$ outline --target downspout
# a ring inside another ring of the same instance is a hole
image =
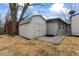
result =
[[[72,33],[72,29],[71,25],[72,15],[70,17],[70,34],[69,32],[70,36]]]

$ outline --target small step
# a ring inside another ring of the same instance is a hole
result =
[[[54,44],[58,44],[63,40],[65,36],[56,36],[52,37],[43,37],[37,38],[37,39],[45,41],[50,42]]]

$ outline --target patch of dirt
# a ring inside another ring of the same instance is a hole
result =
[[[31,55],[36,56],[40,55],[45,56],[52,56],[57,55],[55,56],[61,55],[59,56],[64,55],[68,56],[71,55],[79,55],[79,37],[67,36],[65,36],[65,39],[60,43],[62,44],[56,45],[55,45],[51,43],[39,40],[34,39],[32,40],[28,40],[19,36],[12,36],[14,37],[7,35],[0,35],[0,55],[3,55],[8,56],[6,55],[13,56],[26,56],[30,55],[31,57]]]

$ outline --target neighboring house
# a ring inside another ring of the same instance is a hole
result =
[[[72,35],[78,35],[79,37],[79,13],[74,15],[73,14],[71,21],[71,26],[72,30],[71,28]]]
[[[64,21],[60,18],[56,18],[52,19],[48,19],[47,22],[47,35],[60,35],[67,34],[69,31],[69,27],[70,25],[66,22]]]
[[[46,34],[46,22],[44,18],[40,15],[32,15],[32,16],[25,18],[25,19],[20,21],[19,24],[19,35],[30,39],[42,36],[45,36]]]

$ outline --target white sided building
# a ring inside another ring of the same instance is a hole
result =
[[[71,32],[72,30],[72,35],[78,35],[79,37],[79,13],[74,15],[73,14],[71,21],[71,30],[72,28]]]
[[[32,16],[27,18],[21,21],[20,20],[19,27],[19,35],[30,39],[38,37],[45,36],[46,34],[46,22],[44,18],[40,15],[34,15]]]
[[[64,21],[60,18],[55,18],[53,19],[48,19],[47,22],[47,32],[46,30],[48,36],[49,35],[60,35],[67,34],[68,31],[69,33],[69,26],[68,28],[69,24]]]

